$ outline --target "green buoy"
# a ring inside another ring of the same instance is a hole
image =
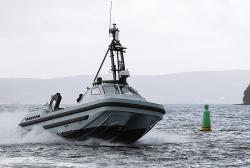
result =
[[[205,105],[204,108],[205,109],[203,113],[202,128],[201,127],[200,131],[212,131],[211,128],[210,113],[208,109],[209,109],[209,105]]]

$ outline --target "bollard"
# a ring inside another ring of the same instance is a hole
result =
[[[209,109],[209,105],[205,105],[204,108],[203,116],[202,123],[202,129],[201,127],[200,131],[212,131],[211,128],[210,113],[208,109]]]

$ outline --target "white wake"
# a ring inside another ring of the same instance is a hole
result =
[[[15,111],[10,111],[0,112],[0,144],[2,145],[7,144],[5,145],[12,144],[33,143],[58,143],[63,142],[63,139],[55,135],[50,134],[49,132],[45,130],[40,127],[34,127],[30,132],[26,132],[25,130],[18,126],[18,124],[24,116],[28,113],[28,109],[24,109],[20,110],[18,107]]]

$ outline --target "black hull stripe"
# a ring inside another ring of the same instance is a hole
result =
[[[153,111],[154,112],[158,112],[164,114],[165,114],[165,109],[163,108],[161,108],[150,106],[138,104],[134,104],[122,102],[102,102],[92,105],[83,107],[76,109],[75,109],[61,113],[60,113],[53,115],[37,119],[30,121],[24,122],[19,124],[19,126],[23,127],[26,126],[39,123],[62,117],[70,115],[75,114],[89,110],[91,110],[97,108],[108,106],[116,106],[123,107],[136,108]],[[51,113],[53,113],[52,111]]]
[[[55,123],[43,126],[44,129],[48,129],[64,125],[73,123],[79,121],[87,120],[89,116],[87,115],[88,116],[79,117],[71,119],[68,120]]]

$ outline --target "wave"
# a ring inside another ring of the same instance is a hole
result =
[[[134,144],[139,145],[150,145],[157,146],[172,143],[185,143],[189,142],[189,138],[188,137],[176,134],[169,134],[162,131],[154,130],[152,130],[149,132],[137,142]]]

